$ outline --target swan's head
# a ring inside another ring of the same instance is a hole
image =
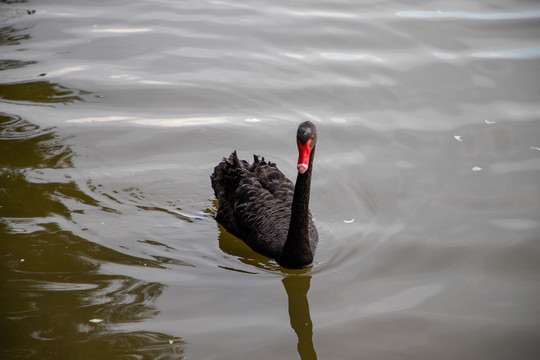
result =
[[[316,127],[313,123],[309,121],[305,121],[299,125],[297,132],[297,141],[299,153],[299,157],[298,161],[297,166],[299,173],[303,174],[307,171],[309,167],[311,154],[316,145],[317,137],[317,131]]]

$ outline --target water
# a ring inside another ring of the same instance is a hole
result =
[[[417,2],[291,1],[238,3],[227,1],[56,1],[2,1],[0,5],[0,135],[1,337],[2,358],[77,359],[299,359],[432,359],[436,358],[537,359],[540,355],[540,306],[540,8],[535,1],[451,2]],[[211,215],[217,206],[208,180],[214,166],[234,149],[246,160],[255,152],[276,163],[290,178],[295,176],[296,149],[293,136],[298,122],[312,119],[320,131],[310,205],[321,237],[314,265],[303,271],[287,271],[253,252],[217,225]]]

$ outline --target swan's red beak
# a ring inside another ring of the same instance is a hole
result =
[[[299,172],[299,173],[303,174],[304,173],[308,170],[311,151],[311,139],[307,141],[305,145],[302,145],[300,141],[298,139],[299,160],[298,158],[297,168]]]

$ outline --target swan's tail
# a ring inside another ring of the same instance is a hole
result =
[[[215,219],[224,226],[229,229],[236,227],[235,220],[234,211],[236,200],[236,191],[242,179],[246,177],[246,170],[248,163],[239,159],[235,150],[228,158],[224,158],[215,168],[210,177],[213,190],[218,201],[218,211]]]
[[[242,161],[240,161],[235,150],[228,158],[224,158],[214,169],[214,171],[210,177],[215,194],[219,201],[221,201],[220,197],[227,193],[229,193],[237,187],[241,179],[244,177],[245,167]]]

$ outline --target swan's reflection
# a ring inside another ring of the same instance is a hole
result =
[[[237,258],[240,262],[268,271],[281,271],[285,276],[282,281],[288,297],[288,309],[291,327],[297,335],[298,339],[298,352],[302,360],[313,360],[317,358],[312,339],[313,329],[309,308],[308,293],[310,286],[311,276],[306,274],[310,269],[292,270],[282,268],[272,260],[261,255],[250,249],[244,242],[230,234],[218,223],[219,231],[219,246],[222,251]],[[220,266],[229,270],[243,272],[250,272],[243,267],[243,269],[239,269],[226,266]]]
[[[308,297],[307,296],[310,286],[311,276],[305,275],[291,275],[284,278],[282,281],[288,296],[288,307],[290,322],[291,326],[296,333],[298,338],[298,343],[297,347],[301,360],[307,360],[318,359],[314,347],[312,338],[313,334],[313,328],[310,314]]]

